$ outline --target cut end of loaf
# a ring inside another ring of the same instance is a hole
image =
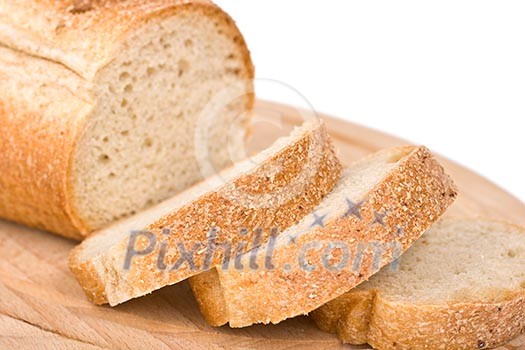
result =
[[[353,344],[369,344],[380,350],[424,348],[429,349],[454,348],[477,349],[492,348],[506,343],[525,330],[525,228],[501,222],[478,219],[462,219],[453,218],[442,220],[431,228],[417,243],[402,256],[399,267],[384,269],[362,285],[316,310],[311,316],[322,330],[337,334],[343,342]]]
[[[401,302],[420,304],[428,304],[472,302],[488,303],[503,301],[510,295],[500,292],[505,290],[525,293],[525,229],[500,222],[479,220],[459,219],[447,219],[437,224],[402,257],[398,271],[384,270],[360,288],[380,290],[382,296]]]
[[[80,217],[77,224],[86,233],[153,205],[202,179],[201,170],[196,160],[195,134],[198,126],[208,132],[203,148],[213,169],[220,170],[242,156],[250,110],[253,104],[253,93],[252,89],[253,69],[245,44],[233,21],[224,13],[212,5],[182,6],[171,14],[152,19],[135,31],[122,43],[114,60],[98,72],[95,81],[94,93],[98,101],[86,123],[86,128],[78,142],[74,156],[71,186],[74,194],[72,210]],[[198,125],[200,115],[213,98],[233,83],[238,84],[238,88],[219,96],[221,107],[207,125]]]

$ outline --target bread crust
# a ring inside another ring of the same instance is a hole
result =
[[[428,349],[463,349],[488,349],[503,345],[525,331],[525,292],[507,295],[505,300],[495,303],[461,303],[446,305],[420,305],[392,302],[374,290],[350,292],[325,305],[312,313],[311,317],[320,329],[337,335],[342,342],[355,345],[368,344],[379,350]]]
[[[375,299],[367,342],[376,349],[384,350],[413,349],[441,349],[445,343],[447,349],[487,349],[503,345],[525,330],[525,292],[508,296],[508,300],[495,303],[469,303],[449,305],[414,305],[393,303],[378,295]]]
[[[263,163],[250,172],[242,174],[233,181],[188,203],[171,213],[159,218],[143,229],[153,234],[158,240],[166,243],[165,264],[171,267],[181,256],[176,243],[184,242],[186,247],[206,241],[208,232],[215,227],[220,229],[215,244],[229,243],[233,247],[241,247],[240,242],[246,243],[241,252],[247,251],[255,246],[253,235],[260,234],[259,245],[266,241],[275,227],[289,227],[298,221],[318,204],[326,194],[330,192],[338,181],[341,173],[341,166],[323,122],[319,122],[310,130],[276,154],[272,155]],[[124,271],[123,267],[129,236],[105,251],[102,255],[87,259],[82,257],[90,242],[89,238],[71,252],[69,263],[70,268],[77,278],[90,300],[97,304],[109,303],[115,305],[136,297],[144,295],[164,286],[179,282],[203,271],[203,258],[196,261],[196,270],[191,269],[189,265],[185,264],[174,270],[164,271],[157,269],[160,244],[150,254],[134,258],[129,270]],[[239,191],[256,195],[270,195],[272,200],[278,200],[275,204],[260,207],[249,206],[231,195]],[[317,168],[312,171],[311,177],[307,183],[298,183],[298,191],[290,191],[308,163],[309,156],[317,159]],[[224,251],[218,251],[213,255],[207,270],[222,263],[224,258]],[[280,170],[274,177],[266,176],[267,171]],[[167,227],[173,233],[166,237],[163,232]],[[248,230],[243,234],[238,233],[241,228]],[[198,258],[202,258],[205,250],[201,250]]]
[[[390,150],[393,156],[401,152],[405,155],[383,181],[365,195],[361,210],[362,220],[352,216],[338,215],[333,221],[326,223],[323,228],[317,227],[300,236],[294,244],[284,245],[277,247],[273,258],[274,270],[268,270],[263,268],[253,271],[217,268],[219,279],[200,277],[191,281],[192,287],[204,316],[215,326],[220,326],[228,322],[231,327],[243,327],[258,323],[278,323],[286,319],[311,312],[327,302],[336,298],[366,280],[374,273],[372,252],[367,247],[359,271],[351,271],[350,266],[336,271],[320,268],[310,271],[298,268],[287,271],[286,265],[292,262],[291,257],[296,257],[300,248],[309,242],[342,241],[348,244],[351,256],[355,256],[360,242],[378,242],[386,247],[379,266],[384,266],[396,258],[395,248],[388,243],[398,242],[403,252],[414,243],[445,211],[457,196],[457,190],[448,175],[425,147],[407,147]],[[375,219],[374,213],[380,212],[389,207],[384,226],[371,224]],[[309,261],[322,261],[322,249],[313,251],[308,257]],[[216,306],[218,300],[211,300],[219,294],[218,290],[222,290],[224,305]],[[264,266],[264,255],[258,260],[259,266]],[[205,282],[214,285],[203,292]],[[398,235],[398,227],[403,227],[404,235]],[[341,208],[343,214],[347,208]]]
[[[46,1],[22,0],[16,1],[2,0],[0,4],[3,13],[10,14],[2,18],[0,25],[0,42],[3,46],[57,63],[72,71],[87,80],[93,80],[99,70],[111,61],[123,41],[130,33],[149,21],[183,13],[191,13],[208,16],[218,21],[219,25],[229,32],[245,53],[248,53],[244,40],[231,18],[209,0],[129,0],[125,1],[115,0],[80,0]],[[245,65],[254,69],[248,54]]]
[[[213,326],[222,326],[228,322],[228,305],[225,299],[220,283],[219,275],[216,269],[213,269],[207,272],[199,274],[190,278],[189,282],[194,295],[201,311],[207,323]]]
[[[25,73],[0,63],[0,89],[2,93],[0,100],[0,169],[5,169],[0,178],[0,217],[38,228],[58,233],[69,238],[80,239],[84,237],[79,233],[87,231],[79,222],[75,222],[76,217],[71,209],[69,180],[71,165],[71,157],[86,115],[90,113],[91,107],[90,103],[80,98],[64,87],[57,87],[45,81],[38,71],[46,69],[56,75],[58,79],[69,79],[71,85],[80,84],[78,78],[64,72],[58,65],[42,62],[19,53],[12,53],[12,60],[28,67],[28,73],[32,73],[32,78],[19,76]],[[49,102],[54,93],[58,98]],[[2,58],[6,59],[6,52],[2,51]],[[37,100],[38,95],[44,95],[43,99]]]
[[[95,104],[91,86],[97,79],[97,74],[112,60],[127,37],[150,21],[183,14],[209,17],[234,41],[244,62],[244,70],[241,74],[241,79],[254,80],[254,69],[246,43],[232,19],[220,9],[209,1],[199,0],[185,1],[181,0],[127,1],[108,0],[98,1],[85,0],[45,1],[0,1],[1,12],[10,15],[2,17],[0,25],[0,48],[10,55],[16,56],[16,60],[6,63],[5,57],[0,57],[0,76],[5,79],[0,85],[0,131],[2,135],[0,139],[0,169],[7,169],[0,178],[0,217],[59,234],[80,241],[95,229],[84,222],[74,206],[74,189],[71,184],[74,152]],[[252,110],[254,103],[254,94],[249,94],[246,99],[246,110]],[[27,67],[38,66],[39,70],[30,68],[27,73],[16,68],[17,62]],[[35,96],[45,96],[35,102]]]
[[[371,289],[351,291],[315,310],[311,315],[318,327],[324,331],[335,334],[344,343],[359,345],[367,343],[378,350],[426,349],[430,350],[447,349],[455,350],[466,349],[488,349],[504,345],[525,331],[525,290],[508,291],[510,290],[492,291],[486,301],[472,302],[458,300],[440,304],[420,303],[411,303],[407,301],[394,301],[380,291]],[[504,223],[509,229],[525,232],[524,228],[511,224]]]
[[[326,332],[336,334],[342,342],[358,345],[367,344],[373,306],[375,302],[376,294],[375,290],[363,291],[351,291],[329,302],[311,313],[311,317],[320,329]]]

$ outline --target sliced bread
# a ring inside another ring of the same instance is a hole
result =
[[[368,278],[396,258],[419,238],[427,228],[439,218],[456,197],[456,190],[451,180],[426,148],[408,146],[383,151],[365,158],[347,169],[336,187],[311,214],[270,241],[251,252],[237,257],[236,261],[194,277],[190,281],[195,296],[206,319],[211,325],[218,326],[228,323],[233,327],[242,327],[257,323],[277,323],[291,317],[309,313],[329,301],[341,295]]]
[[[214,245],[226,244],[236,248],[241,254],[265,242],[275,228],[287,228],[309,213],[336,184],[340,177],[341,166],[334,152],[333,146],[322,121],[314,119],[295,129],[289,136],[277,140],[270,148],[222,173],[144,212],[120,221],[90,237],[71,252],[69,265],[88,296],[94,303],[115,305],[175,283],[222,263],[228,256],[221,251],[214,254]]]
[[[343,342],[354,344],[368,343],[378,350],[427,349],[483,349],[495,347],[509,341],[525,330],[525,228],[499,222],[467,219],[446,219],[432,227],[401,259],[399,265],[384,269],[365,283],[313,312],[312,317],[321,329],[337,334]],[[525,348],[524,341],[518,349]]]
[[[252,83],[254,71],[246,44],[232,19],[211,2],[204,0],[110,0],[98,1],[62,0],[58,1],[2,0],[0,4],[0,185],[0,217],[80,240],[93,231],[159,202],[204,179],[196,159],[195,148],[205,146],[210,163],[218,170],[233,164],[243,154],[229,154],[228,150],[242,151],[254,100]],[[209,136],[201,145],[194,146],[197,127],[203,127]],[[212,122],[197,122],[206,109]],[[212,110],[205,108],[213,98],[217,108]]]

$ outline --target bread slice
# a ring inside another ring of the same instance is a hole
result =
[[[242,327],[257,323],[277,323],[291,317],[309,313],[329,301],[341,295],[368,278],[386,264],[395,259],[406,249],[443,213],[456,197],[456,190],[451,180],[426,148],[409,146],[382,151],[356,163],[346,170],[337,186],[320,204],[314,211],[300,222],[256,250],[238,257],[238,264],[230,264],[192,278],[190,282],[196,298],[207,321],[216,327],[227,323],[233,327]]]
[[[97,304],[109,303],[115,305],[151,292],[164,286],[171,285],[222,263],[233,252],[215,251],[214,246],[227,245],[239,253],[247,251],[265,242],[275,228],[288,227],[310,212],[335,185],[340,177],[341,166],[334,152],[333,146],[322,121],[316,119],[307,122],[293,131],[290,136],[277,140],[270,148],[224,172],[142,213],[118,222],[86,240],[72,251],[69,265],[90,299]],[[152,249],[149,253],[130,257],[128,252],[141,251]],[[137,232],[133,235],[133,230],[141,230],[145,232]]]
[[[504,344],[525,330],[525,228],[499,222],[470,219],[446,219],[432,227],[400,260],[400,264],[392,268],[386,268],[362,285],[313,312],[312,317],[321,329],[337,334],[343,342],[354,344],[368,343],[378,350],[425,349],[485,349]]]
[[[112,0],[98,1],[64,0],[58,1],[0,0],[0,170],[0,217],[77,239],[118,219],[130,215],[169,197],[208,176],[196,160],[195,148],[205,147],[206,161],[218,171],[243,156],[227,150],[242,151],[254,99],[252,82],[254,71],[246,44],[232,19],[209,1],[199,0]],[[199,128],[209,137],[196,141],[195,137]],[[213,99],[213,109],[207,107]]]

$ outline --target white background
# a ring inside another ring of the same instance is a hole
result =
[[[275,79],[290,85],[306,97],[316,110],[391,133],[416,143],[426,145],[435,151],[447,156],[484,175],[525,201],[525,170],[523,152],[525,148],[524,122],[525,116],[525,1],[368,1],[328,0],[321,1],[277,0],[216,0],[237,22],[247,41],[255,64],[257,77]],[[255,86],[259,97],[289,103],[288,97],[273,89],[264,89],[260,84]]]

